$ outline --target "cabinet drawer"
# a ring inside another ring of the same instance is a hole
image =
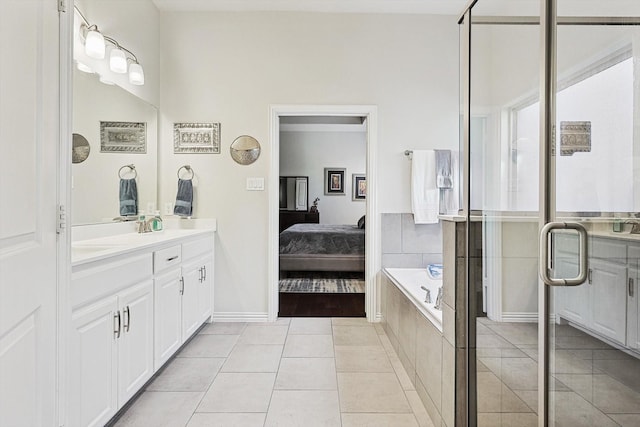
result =
[[[629,245],[628,248],[628,255],[629,261],[636,260],[640,259],[640,246],[633,245]]]
[[[598,258],[620,263],[626,263],[627,259],[627,244],[614,241],[608,239],[592,238],[592,243],[589,249],[590,249],[589,256],[594,258]]]
[[[171,267],[176,266],[180,264],[182,260],[182,254],[181,245],[177,245],[164,249],[153,252],[153,257],[154,273],[158,273]]]
[[[208,236],[208,237],[185,243],[182,246],[182,254],[185,261],[203,254],[210,253],[213,249],[213,236]]]
[[[72,308],[80,306],[108,295],[114,294],[121,289],[132,285],[152,276],[152,258],[150,252],[145,254],[135,255],[115,261],[110,261],[103,263],[97,263],[89,268],[76,271],[72,274],[71,287],[71,302]]]

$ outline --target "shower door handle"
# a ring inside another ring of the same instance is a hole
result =
[[[544,283],[549,286],[576,286],[586,282],[588,275],[588,269],[587,242],[588,235],[586,229],[582,224],[570,222],[549,222],[540,230],[539,259],[539,274]],[[578,276],[571,278],[550,278],[549,238],[553,230],[573,230],[577,231],[579,238],[579,250],[578,254],[579,268]]]

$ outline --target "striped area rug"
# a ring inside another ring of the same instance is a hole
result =
[[[356,279],[326,278],[289,278],[279,280],[279,286],[280,292],[297,293],[365,293],[365,284],[364,280]]]

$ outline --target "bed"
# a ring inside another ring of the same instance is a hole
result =
[[[344,272],[364,272],[365,262],[365,230],[355,225],[333,225],[304,223],[293,225],[280,233],[279,257],[281,275],[291,271],[321,271]]]

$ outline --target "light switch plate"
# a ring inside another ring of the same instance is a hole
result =
[[[247,178],[246,183],[246,187],[247,191],[264,191],[264,178],[262,177],[255,177],[251,178]]]
[[[166,202],[164,205],[164,214],[167,215],[172,215],[173,213],[173,203],[171,202]]]

